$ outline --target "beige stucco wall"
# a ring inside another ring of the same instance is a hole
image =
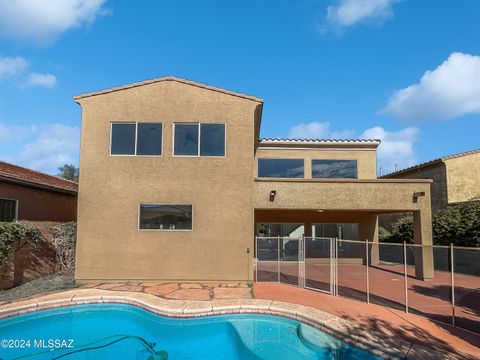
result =
[[[312,178],[311,169],[311,164],[312,160],[357,160],[358,179],[376,179],[376,147],[367,148],[363,147],[355,147],[350,144],[335,147],[331,146],[320,146],[317,148],[305,148],[301,149],[293,148],[278,148],[272,147],[266,148],[258,147],[256,154],[256,161],[259,158],[277,158],[300,159],[304,159],[305,178],[309,179]]]
[[[431,199],[433,209],[437,210],[445,208],[448,204],[447,176],[446,165],[442,162],[438,162],[429,166],[412,169],[411,171],[394,175],[388,178],[407,179],[432,179],[433,181],[431,188]]]
[[[480,153],[478,153],[445,160],[448,188],[448,203],[454,203],[468,201],[480,197]]]
[[[254,115],[261,103],[173,81],[165,81],[79,100],[83,110],[81,146],[76,279],[151,279],[174,280],[251,280],[252,251],[247,255],[247,248],[253,245],[254,220],[253,215],[254,161]],[[172,157],[173,125],[174,121],[181,122],[226,122],[226,158]],[[163,122],[163,155],[157,157],[109,156],[110,125],[111,121]],[[193,231],[138,231],[138,203],[194,204]]]

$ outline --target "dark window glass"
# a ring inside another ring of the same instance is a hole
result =
[[[192,205],[167,205],[145,204],[140,204],[140,229],[152,229],[175,230],[192,230]]]
[[[10,222],[16,220],[16,206],[17,202],[14,200],[0,199],[0,222]]]
[[[312,160],[312,178],[357,178],[357,160]]]
[[[258,160],[258,177],[290,178],[304,178],[304,159],[266,159],[262,158]]]
[[[135,155],[135,138],[136,124],[123,124],[118,123],[112,124],[111,135],[111,155]]]
[[[201,139],[200,144],[200,155],[205,156],[225,156],[225,124],[201,124],[201,130],[200,134]]]
[[[161,155],[162,143],[162,123],[138,123],[137,144],[137,155]]]
[[[198,155],[198,124],[175,124],[174,145],[174,155]]]

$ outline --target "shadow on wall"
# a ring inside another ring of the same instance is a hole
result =
[[[53,242],[53,238],[48,229],[58,223],[46,222],[29,222],[29,224],[37,227],[45,238],[35,245],[30,242],[28,237],[16,241],[12,252],[8,257],[3,265],[0,269],[0,289],[8,289],[43,276],[56,273],[56,254]]]

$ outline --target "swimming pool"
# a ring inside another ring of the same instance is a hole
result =
[[[34,312],[0,320],[0,359],[140,359],[144,360],[177,359],[320,359],[347,359],[370,360],[379,358],[358,348],[349,345],[312,327],[293,320],[269,315],[249,314],[242,314],[215,316],[200,318],[171,318],[159,316],[134,306],[118,304],[94,304],[73,306]]]

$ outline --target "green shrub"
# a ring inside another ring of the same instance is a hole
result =
[[[461,204],[449,206],[446,209],[435,212],[432,217],[433,244],[437,245],[449,245],[452,243],[456,246],[469,246],[480,247],[480,201],[470,201]],[[389,242],[400,243],[404,241],[408,243],[413,243],[413,218],[409,216],[400,219],[393,225],[393,229],[389,235],[385,234],[381,237],[379,232],[379,239],[384,242]]]
[[[40,231],[36,227],[29,225],[21,223],[11,222],[0,222],[0,265],[3,265],[4,261],[8,258],[16,241],[26,237],[28,237],[32,243],[36,245],[43,237]]]
[[[381,226],[379,226],[378,231],[379,229],[378,238],[379,236],[379,241],[383,242],[387,242],[391,235],[391,233],[383,227]]]

